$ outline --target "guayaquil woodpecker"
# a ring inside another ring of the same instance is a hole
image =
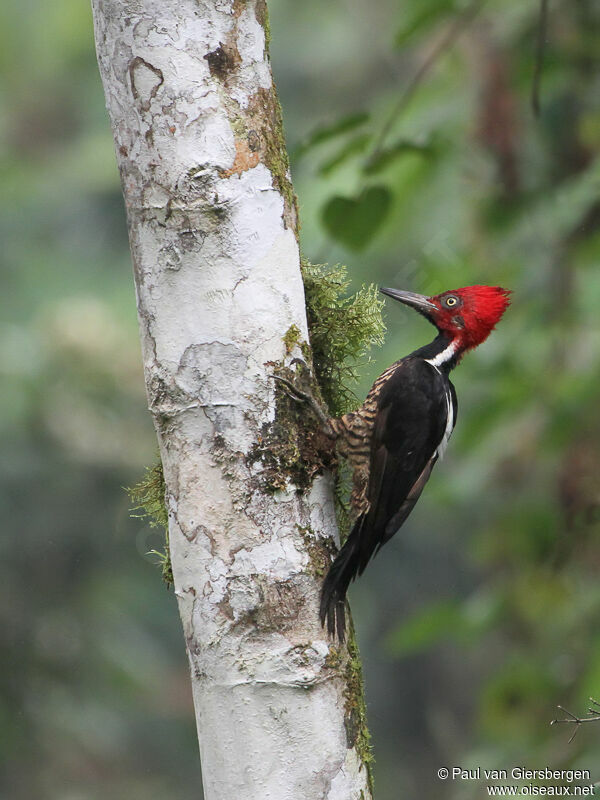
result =
[[[338,418],[330,418],[315,399],[286,380],[278,377],[295,400],[308,403],[321,422],[324,432],[335,441],[340,454],[348,460],[353,473],[351,504],[355,520],[351,532],[335,558],[325,579],[321,594],[320,617],[330,634],[344,641],[346,592],[352,580],[362,573],[372,557],[400,528],[414,507],[438,459],[442,457],[456,422],[458,398],[448,373],[458,364],[465,352],[480,345],[495,327],[509,304],[509,289],[476,285],[442,293],[431,297],[400,290],[381,288],[382,293],[415,309],[437,328],[438,333],[433,341],[395,362],[377,378],[361,407]]]

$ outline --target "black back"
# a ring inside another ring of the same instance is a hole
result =
[[[449,381],[447,377],[421,358],[407,357],[383,386],[380,395],[372,443],[368,495],[370,509],[361,528],[361,552],[359,575],[363,571],[374,550],[393,537],[416,503],[415,488],[420,493],[437,459],[436,451],[443,438],[447,421],[447,394]]]
[[[345,626],[345,596],[349,583],[362,572],[375,552],[397,532],[414,507],[437,459],[437,449],[443,439],[447,422],[447,391],[453,400],[454,423],[456,419],[456,395],[446,371],[440,371],[419,356],[411,355],[400,361],[397,368],[382,386],[378,399],[378,408],[372,440],[368,489],[369,511],[358,518],[351,533],[333,564],[324,584],[321,605],[321,620],[328,619],[328,628],[332,634],[337,627],[338,636],[342,639]]]

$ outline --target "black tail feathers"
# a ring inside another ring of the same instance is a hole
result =
[[[323,627],[327,621],[327,630],[331,636],[337,635],[340,642],[344,642],[345,638],[346,616],[346,593],[351,582],[356,576],[359,570],[359,541],[360,525],[358,521],[350,535],[334,560],[326,577],[322,588],[320,608],[320,619]]]

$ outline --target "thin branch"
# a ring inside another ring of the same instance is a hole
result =
[[[474,0],[458,15],[423,62],[401,94],[387,120],[383,126],[375,142],[374,148],[369,160],[375,159],[380,153],[386,138],[397,119],[406,108],[421,83],[439,59],[454,43],[460,35],[473,21],[487,0]]]
[[[566,714],[568,718],[555,719],[550,722],[551,725],[564,723],[571,724],[575,726],[573,733],[569,740],[569,744],[573,741],[579,729],[580,725],[586,722],[595,722],[600,721],[600,703],[593,698],[589,697],[590,701],[597,708],[588,708],[588,712],[589,716],[585,717],[579,717],[574,714],[560,705],[557,706],[558,709]]]
[[[540,9],[536,45],[534,68],[531,93],[531,105],[535,117],[538,118],[541,110],[540,101],[541,82],[545,50],[547,31],[549,0],[540,0]]]

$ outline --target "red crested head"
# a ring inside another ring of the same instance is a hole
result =
[[[489,335],[503,315],[510,303],[510,290],[495,286],[476,285],[442,293],[428,299],[436,308],[429,317],[439,330],[445,333],[452,339],[458,340],[461,349],[471,349],[482,343]]]
[[[486,339],[499,321],[510,303],[511,291],[498,286],[494,287],[479,285],[444,292],[431,297],[392,289],[380,289],[383,293],[415,308],[431,322],[451,341],[455,343],[455,352],[463,352],[479,345]]]

